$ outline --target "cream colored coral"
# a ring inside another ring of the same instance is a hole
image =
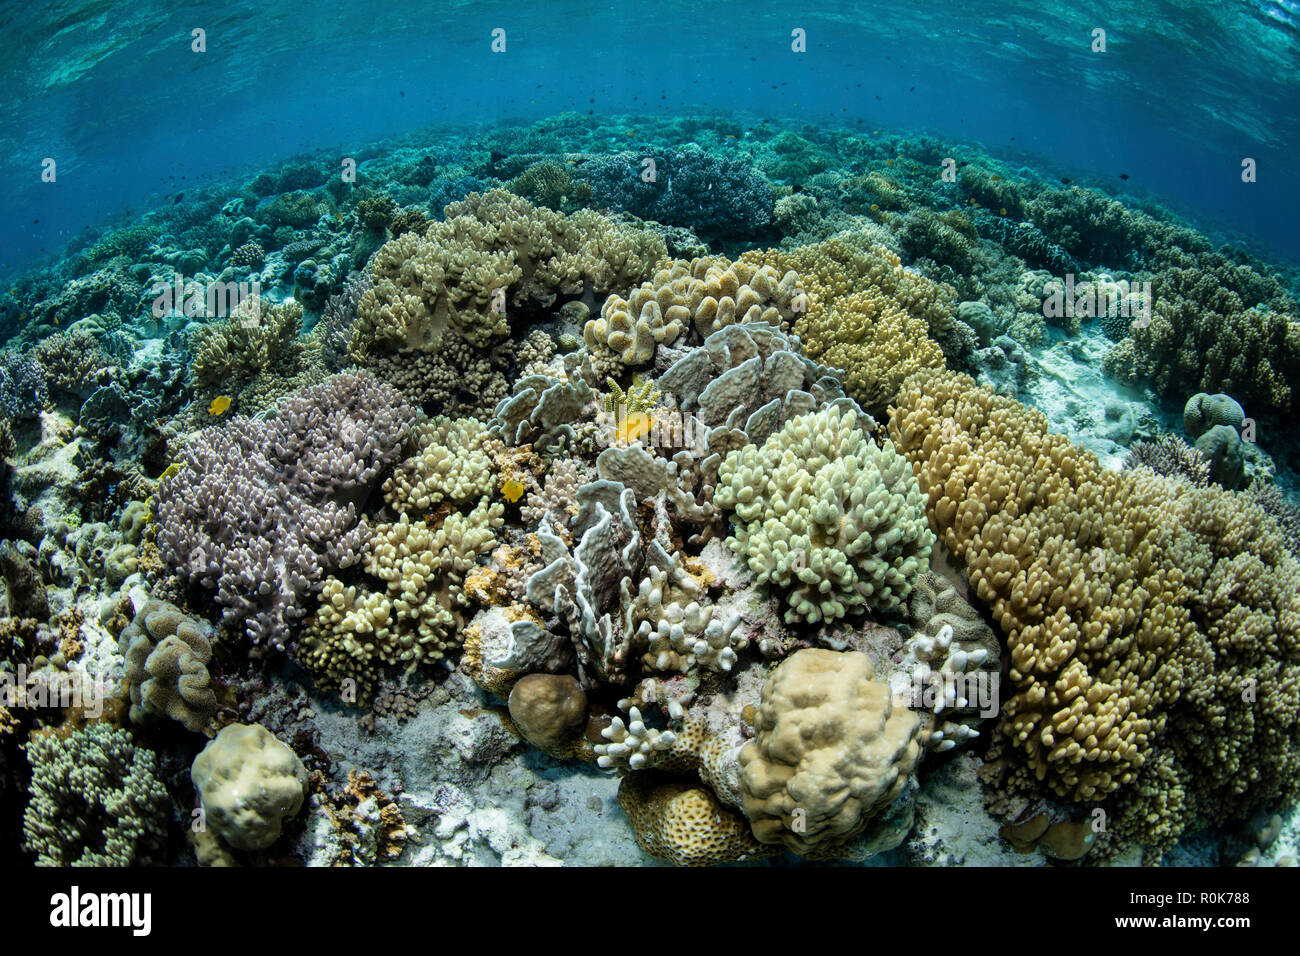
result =
[[[677,741],[674,731],[648,727],[645,723],[639,709],[633,705],[628,711],[628,719],[625,723],[622,718],[615,715],[608,726],[601,731],[601,735],[608,743],[594,745],[598,765],[605,769],[625,768],[631,770],[642,770],[659,764]]]
[[[933,537],[926,524],[923,500],[907,462],[888,441],[878,447],[863,433],[856,411],[834,406],[790,420],[760,448],[752,445],[728,454],[720,466],[714,502],[736,513],[735,533],[727,545],[746,558],[759,583],[772,583],[785,593],[790,606],[785,616],[787,622],[833,620],[870,606],[888,610],[908,598],[914,578],[927,570]]]
[[[764,844],[780,844],[802,855],[833,855],[836,847],[863,833],[873,818],[902,794],[921,754],[917,738],[921,724],[902,699],[894,700],[888,684],[876,679],[870,659],[863,653],[804,648],[783,661],[766,681],[757,713],[754,738],[740,750],[742,800],[755,837]]]
[[[449,654],[461,643],[456,613],[468,602],[461,585],[479,557],[491,551],[496,543],[494,529],[501,526],[504,506],[484,497],[470,514],[451,513],[436,530],[403,514],[397,523],[376,526],[364,559],[365,571],[385,583],[384,591],[371,591],[330,578],[323,585],[316,621],[306,629],[298,653],[310,670],[336,684],[349,678],[362,687],[370,686],[382,666],[402,666],[409,670]]]
[[[658,671],[684,672],[698,664],[718,672],[729,672],[738,658],[738,652],[748,646],[746,631],[738,629],[740,615],[736,613],[723,615],[705,598],[703,590],[691,575],[683,570],[679,555],[670,555],[668,568],[650,567],[633,594],[630,578],[623,581],[624,635],[634,635],[633,646],[644,649],[642,659],[645,666]]]
[[[383,487],[385,500],[402,515],[423,514],[445,500],[457,503],[486,494],[492,489],[492,461],[482,446],[487,437],[487,426],[475,419],[453,420],[439,416],[415,429],[416,452],[399,465]]]
[[[590,349],[609,349],[627,366],[650,363],[659,344],[671,344],[693,327],[703,337],[722,327],[740,322],[767,322],[775,326],[786,326],[796,313],[799,281],[795,273],[788,271],[783,275],[771,266],[757,266],[743,262],[733,263],[721,256],[677,261],[662,268],[626,298],[612,294],[604,303],[600,317],[589,321],[584,328],[584,338]]]
[[[191,772],[192,781],[199,795],[206,825],[237,849],[254,850],[268,848],[280,836],[283,820],[299,812],[305,795],[307,776],[304,766],[291,749],[259,724],[246,725],[234,724],[223,728],[195,759]]]

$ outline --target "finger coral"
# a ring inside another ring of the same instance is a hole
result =
[[[1049,433],[1044,417],[950,372],[925,372],[908,380],[890,420],[890,435],[913,464],[929,504],[926,512],[945,546],[964,563],[975,591],[989,606],[1009,645],[1013,693],[1005,693],[996,749],[1008,759],[996,767],[1009,787],[1107,805],[1120,817],[1111,836],[1119,844],[1135,842],[1162,849],[1199,820],[1243,811],[1295,793],[1297,703],[1290,690],[1300,679],[1300,567],[1287,552],[1280,530],[1257,507],[1232,492],[1157,475],[1146,469],[1103,471],[1094,456]]]
[[[29,802],[23,818],[23,847],[37,856],[37,866],[125,866],[146,864],[163,845],[172,802],[158,775],[158,759],[152,751],[134,746],[129,732],[98,722],[80,730],[34,732],[27,745],[27,758],[32,770]]]
[[[870,606],[886,611],[906,601],[916,575],[926,572],[933,536],[926,524],[923,500],[905,458],[897,454],[890,442],[878,447],[864,434],[856,410],[836,406],[791,420],[760,447],[751,445],[727,455],[720,467],[715,499],[721,507],[735,511],[736,520],[729,546],[744,557],[759,582],[772,584],[787,600],[786,621],[831,621]]]
[[[740,262],[772,265],[778,272],[795,271],[806,296],[805,308],[793,324],[809,358],[844,371],[846,391],[870,412],[886,406],[905,377],[919,369],[943,367],[943,353],[933,338],[949,330],[957,306],[953,290],[904,269],[898,257],[883,246],[871,245],[867,234],[847,234],[790,251],[776,250],[744,253]]]
[[[1131,338],[1115,346],[1107,357],[1108,371],[1127,380],[1150,381],[1163,393],[1186,391],[1189,384],[1206,393],[1229,393],[1248,408],[1275,413],[1288,412],[1296,403],[1291,383],[1300,378],[1300,308],[1274,284],[1260,284],[1261,277],[1248,267],[1211,259],[1202,266],[1165,269],[1152,277],[1153,311],[1149,324],[1134,324]]]

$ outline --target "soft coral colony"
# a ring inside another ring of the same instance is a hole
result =
[[[976,153],[954,183],[936,175],[951,147],[928,140],[684,121],[658,132],[699,147],[601,153],[606,121],[566,116],[525,128],[367,154],[355,185],[325,180],[325,162],[298,161],[150,217],[17,282],[3,306],[9,345],[0,361],[5,497],[3,660],[9,693],[0,717],[5,773],[30,781],[21,846],[41,864],[174,862],[189,848],[201,863],[555,862],[534,814],[559,802],[527,767],[560,766],[599,803],[603,774],[616,776],[621,819],[645,854],[683,866],[748,861],[789,853],[811,860],[860,860],[900,848],[913,863],[963,860],[927,788],[958,783],[989,824],[993,852],[1066,860],[1158,859],[1188,833],[1290,807],[1300,783],[1300,516],[1251,421],[1280,454],[1300,359],[1300,318],[1285,279],[1249,256],[1090,189],[1057,187]],[[1151,414],[1123,417],[1093,443],[1073,441],[1032,401],[1046,344],[1057,341],[1110,374],[1113,388],[1149,384],[1146,409],[1187,401],[1187,443]],[[1042,285],[1067,271],[1094,285],[1153,283],[1152,321],[1044,322]],[[151,311],[151,290],[179,272],[201,283],[257,282],[264,291],[227,316]],[[533,794],[512,821],[482,797],[522,777]],[[642,152],[655,156],[672,194],[640,178]],[[425,757],[376,749],[380,735]]]

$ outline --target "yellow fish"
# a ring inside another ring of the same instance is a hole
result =
[[[1000,208],[1000,215],[1005,216],[1007,215],[1007,211],[1005,207]]]
[[[183,465],[178,462],[172,462],[157,479],[158,483],[175,476],[182,469]]]
[[[619,425],[617,431],[618,440],[620,444],[626,445],[649,433],[651,429],[652,421],[650,414],[642,412],[635,412],[628,415]]]
[[[222,395],[215,398],[208,407],[208,413],[214,416],[219,416],[226,412],[231,406],[232,400],[230,396]]]
[[[525,490],[524,484],[518,481],[512,480],[508,480],[503,484],[502,491],[502,495],[508,502],[513,503],[517,502],[522,496]]]

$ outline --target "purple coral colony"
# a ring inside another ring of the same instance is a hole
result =
[[[9,272],[0,295],[0,836],[12,861],[45,866],[890,864],[919,866],[1294,865],[1300,830],[1300,506],[1297,494],[1300,331],[1297,265],[1128,187],[1127,176],[1064,176],[1040,156],[870,120],[870,90],[855,90],[832,120],[721,111],[561,108],[516,121],[430,127],[206,178]],[[786,57],[815,52],[783,20],[772,42]]]

